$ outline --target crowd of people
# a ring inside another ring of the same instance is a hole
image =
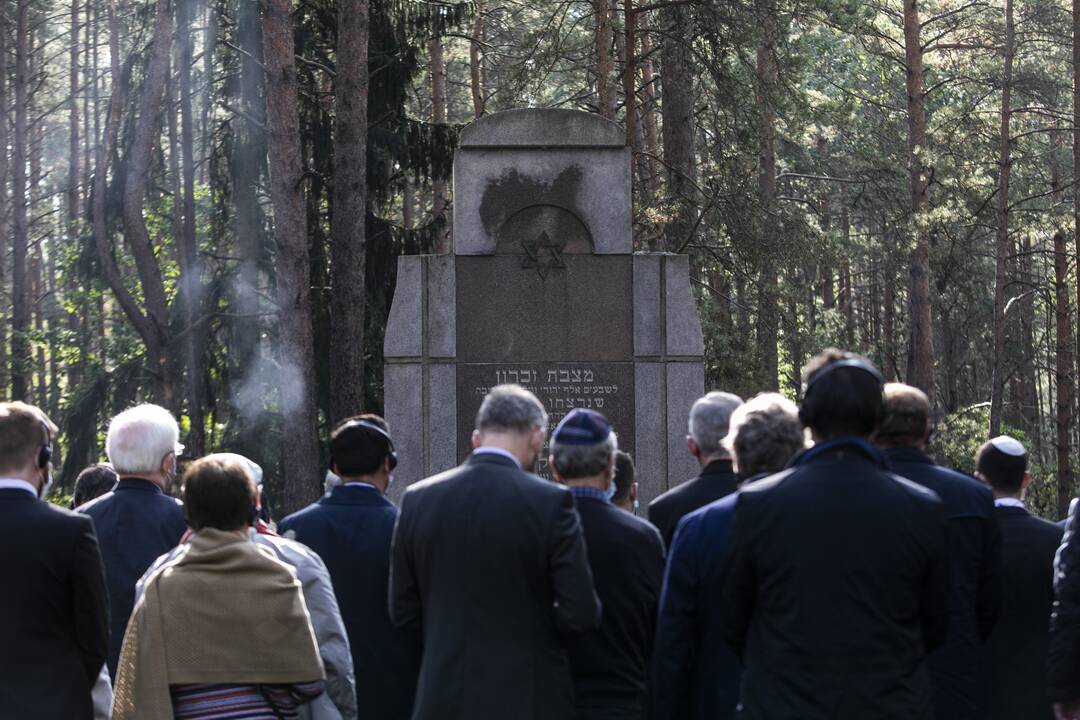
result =
[[[479,408],[470,456],[462,465],[408,487],[398,508],[386,495],[398,460],[390,428],[375,414],[341,422],[330,434],[325,496],[273,525],[261,490],[263,470],[244,456],[222,452],[190,462],[178,482],[179,426],[164,408],[142,404],[113,417],[106,438],[107,463],[88,468],[76,479],[73,511],[46,503],[56,427],[40,409],[18,402],[0,403],[0,552],[9,571],[0,599],[0,717],[13,720],[187,719],[494,720],[916,720],[1080,720],[1080,544],[1072,540],[1080,509],[1059,525],[1029,514],[1022,497],[1030,481],[1024,445],[1009,436],[992,438],[977,451],[975,477],[936,465],[926,452],[932,429],[930,400],[917,388],[888,382],[866,358],[830,349],[807,364],[801,405],[772,392],[744,401],[731,393],[709,392],[690,411],[687,449],[701,464],[701,474],[653,500],[640,518],[634,465],[605,416],[575,408],[548,435],[545,405],[520,385],[495,386]],[[531,472],[544,451],[555,482]]]

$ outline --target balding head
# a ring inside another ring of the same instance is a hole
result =
[[[733,413],[742,403],[742,399],[734,394],[717,391],[712,391],[696,401],[690,411],[688,445],[692,454],[704,464],[714,459],[725,458],[730,455],[723,442],[729,430],[730,419]]]
[[[884,447],[922,447],[927,440],[931,407],[927,396],[921,389],[901,383],[889,383],[884,386],[884,414],[876,436],[876,443]]]

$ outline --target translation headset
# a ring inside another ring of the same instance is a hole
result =
[[[880,372],[869,362],[857,357],[849,356],[828,364],[819,370],[807,381],[803,391],[803,400],[799,407],[799,418],[804,425],[809,426],[813,424],[813,419],[807,412],[807,401],[814,386],[821,380],[837,370],[844,368],[851,368],[871,375],[880,387],[884,385],[884,379]]]
[[[388,448],[388,457],[389,469],[392,473],[398,463],[398,459],[393,441],[388,432],[374,423],[361,419],[350,421],[338,431],[339,433],[345,430],[355,427],[362,427],[366,429],[374,431],[386,441]],[[330,461],[334,461],[333,456]]]
[[[45,421],[40,423],[45,435],[45,444],[40,448],[37,459],[37,464],[40,469],[45,469],[51,461],[53,452],[51,433]]]

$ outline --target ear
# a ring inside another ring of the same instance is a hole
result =
[[[384,458],[382,469],[385,473],[388,477],[391,473],[390,463],[390,459],[389,455]]]
[[[989,483],[983,474],[978,471],[974,471],[974,477],[982,483],[988,485]]]
[[[686,437],[687,446],[691,455],[696,458],[700,457],[700,448],[697,443],[691,435]]]
[[[555,480],[560,484],[566,484],[555,462],[554,454],[548,456],[548,466]]]
[[[1025,472],[1021,485],[1021,490],[1026,490],[1031,482],[1031,477],[1029,472]]]
[[[174,474],[176,471],[176,457],[175,452],[169,452],[162,460],[161,466],[160,468],[163,473],[168,474]]]
[[[473,430],[471,437],[471,445],[474,450],[481,446],[481,438],[480,434],[478,430]]]
[[[616,457],[615,453],[612,453],[609,459],[608,465],[605,469],[605,477],[607,477],[609,481],[613,481],[615,469],[615,463]]]
[[[534,452],[539,453],[543,447],[546,434],[546,428],[541,427],[534,430],[530,438],[530,449]]]
[[[631,502],[636,501],[638,497],[638,484],[635,480],[631,486],[629,498]]]

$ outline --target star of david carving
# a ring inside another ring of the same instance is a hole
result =
[[[545,281],[551,269],[566,267],[563,254],[566,243],[565,239],[560,242],[551,240],[546,231],[542,231],[539,237],[529,240],[523,240],[521,244],[526,253],[521,266],[524,269],[535,268],[541,279]]]

